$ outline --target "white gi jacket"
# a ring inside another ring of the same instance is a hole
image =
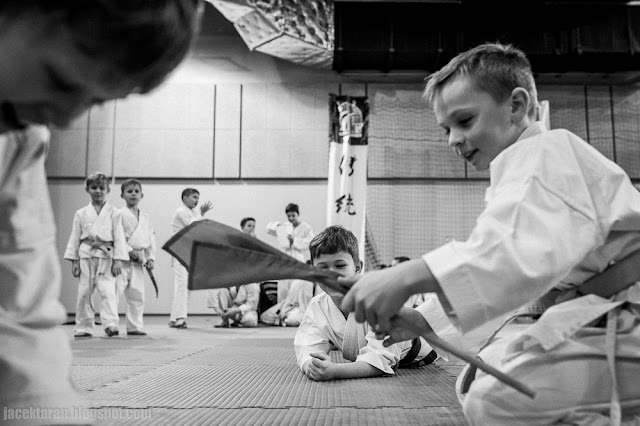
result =
[[[274,236],[278,237],[278,242],[281,250],[293,257],[303,262],[309,259],[309,244],[314,237],[314,233],[311,227],[308,223],[302,221],[295,227],[289,222],[279,222],[276,221],[267,223],[267,233]],[[287,235],[293,235],[293,243],[290,245]]]
[[[305,363],[312,358],[310,353],[321,352],[327,354],[334,348],[343,351],[345,328],[347,320],[328,294],[323,292],[311,298],[302,321],[296,333],[294,344],[298,366],[302,369]],[[382,340],[377,340],[371,327],[367,327],[368,331],[365,337],[367,344],[361,348],[356,360],[365,362],[382,371],[386,374],[395,374],[393,369],[411,348],[413,342],[407,341],[395,344],[385,348]],[[422,346],[428,352],[432,349],[427,345]],[[422,349],[418,358],[425,357]]]
[[[607,267],[613,261],[619,260],[640,248],[640,192],[634,188],[628,176],[618,165],[602,156],[597,150],[569,131],[559,129],[548,131],[541,122],[536,122],[525,130],[517,142],[500,153],[491,163],[491,184],[485,195],[486,207],[467,241],[453,241],[423,256],[454,310],[459,326],[466,331],[541,296],[553,287],[564,289],[576,286]],[[582,314],[581,323],[600,315],[576,299],[576,314]],[[556,331],[566,337],[576,330],[575,323],[565,322],[556,324]],[[637,284],[624,294],[640,294]]]
[[[72,229],[64,255],[64,259],[73,260],[92,257],[103,258],[112,258],[118,260],[128,261],[129,257],[120,215],[118,210],[106,201],[98,215],[94,207],[90,204],[76,211],[73,221]],[[111,256],[103,249],[91,246],[91,242],[98,242],[113,243],[113,249]]]
[[[155,233],[148,214],[140,210],[138,218],[129,208],[125,207],[121,209],[121,218],[128,252],[134,251],[140,255],[142,265],[148,260],[156,261],[156,244]]]

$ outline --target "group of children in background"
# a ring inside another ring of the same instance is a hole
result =
[[[105,332],[110,337],[119,334],[118,302],[123,294],[126,299],[126,326],[128,335],[146,335],[143,329],[145,269],[152,270],[156,259],[156,249],[155,234],[148,214],[139,209],[138,204],[143,197],[142,186],[138,180],[128,179],[121,184],[121,196],[127,204],[121,209],[116,208],[106,201],[106,197],[110,190],[108,177],[101,173],[95,173],[87,177],[85,189],[91,199],[90,204],[76,211],[64,258],[71,261],[73,276],[79,278],[78,293],[76,307],[76,324],[74,332],[75,337],[92,337],[94,330],[94,309],[92,305],[92,297],[95,289],[99,293],[101,302],[100,309],[100,319]]]
[[[209,290],[208,306],[222,318],[217,327],[241,326],[254,328],[259,321],[272,325],[299,326],[295,339],[295,349],[299,367],[308,377],[315,380],[377,376],[394,373],[395,366],[416,367],[432,363],[438,356],[423,338],[418,338],[385,347],[367,323],[356,323],[353,313],[349,314],[340,308],[341,295],[321,284],[316,292],[312,282],[301,280],[278,282],[285,288],[276,304],[258,316],[260,285],[256,283],[229,288]],[[118,303],[123,295],[126,301],[126,329],[128,335],[146,335],[143,321],[145,289],[145,269],[152,270],[156,259],[155,233],[148,214],[140,210],[139,203],[143,197],[142,184],[136,179],[125,180],[121,185],[121,196],[127,205],[119,210],[105,200],[110,190],[108,177],[100,172],[87,176],[85,189],[91,199],[90,204],[76,211],[64,258],[71,261],[73,276],[79,278],[74,337],[92,337],[94,333],[94,311],[91,300],[94,291],[98,291],[101,300],[100,317],[106,336],[119,335]],[[309,224],[299,220],[299,206],[290,203],[286,208],[288,223],[270,222],[267,227],[268,232],[277,236],[281,231],[287,236],[280,239],[283,251],[300,260],[310,257],[307,262],[324,269],[330,269],[345,277],[353,277],[363,269],[359,256],[357,239],[353,233],[340,226],[330,226],[315,236]],[[195,188],[186,188],[182,193],[182,203],[173,215],[171,226],[171,236],[195,221],[202,220],[212,206],[210,201],[197,208],[200,194]],[[169,326],[173,328],[187,328],[188,273],[184,266],[172,260],[175,273],[173,298]],[[240,223],[242,231],[255,237],[256,219],[247,216]],[[334,363],[328,354],[334,349],[340,350],[344,358],[353,363]]]

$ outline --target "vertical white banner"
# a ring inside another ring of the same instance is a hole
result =
[[[360,259],[364,262],[365,258],[365,225],[366,203],[367,165],[367,137],[368,105],[366,97],[358,97],[338,96],[330,94],[330,112],[331,122],[328,183],[327,212],[327,226],[334,225],[341,225],[355,234],[359,242]]]

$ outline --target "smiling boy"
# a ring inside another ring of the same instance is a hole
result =
[[[429,78],[425,92],[453,150],[477,170],[490,170],[491,184],[486,193],[486,205],[467,241],[453,241],[422,256],[389,269],[364,275],[345,297],[343,308],[355,311],[359,320],[371,319],[393,335],[389,320],[412,293],[437,292],[452,318],[465,332],[547,294],[546,300],[552,304],[535,324],[520,332],[495,339],[478,355],[536,391],[535,400],[523,395],[480,371],[474,376],[468,366],[458,380],[457,389],[468,423],[482,425],[581,424],[618,424],[622,421],[640,421],[640,302],[640,284],[620,277],[609,281],[600,289],[609,299],[592,294],[582,295],[579,285],[640,248],[640,193],[634,188],[626,172],[573,133],[563,129],[547,130],[542,122],[536,121],[537,95],[529,61],[521,50],[498,44],[485,44],[462,53]]]

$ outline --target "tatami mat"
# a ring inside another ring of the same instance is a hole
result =
[[[295,328],[267,327],[248,329],[214,329],[210,320],[190,319],[190,329],[176,330],[162,325],[166,321],[151,317],[147,322],[149,336],[141,337],[122,336],[110,339],[97,338],[73,342],[74,356],[73,377],[77,385],[85,390],[90,406],[104,411],[113,410],[130,415],[137,414],[134,418],[102,419],[97,424],[142,425],[211,425],[396,425],[403,424],[452,425],[465,424],[454,390],[455,377],[462,365],[437,363],[417,369],[398,369],[396,376],[321,382],[306,379],[296,364],[293,342]],[[343,361],[340,356],[332,354],[334,361]]]

